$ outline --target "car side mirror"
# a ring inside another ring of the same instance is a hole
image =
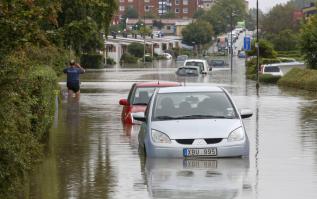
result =
[[[128,100],[126,99],[120,99],[119,102],[119,104],[125,106],[129,105]]]
[[[241,109],[240,112],[241,118],[243,119],[251,117],[253,114],[252,110],[248,109]]]
[[[146,120],[144,112],[135,112],[137,113],[133,113],[133,119],[138,121],[145,122]]]

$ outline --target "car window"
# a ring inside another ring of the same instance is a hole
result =
[[[230,119],[234,118],[238,118],[237,114],[232,104],[227,95],[223,92],[195,92],[191,93],[178,93],[158,94],[154,103],[153,112],[153,120],[158,120],[181,119],[197,119],[220,118],[226,118]]]
[[[280,72],[280,68],[277,66],[267,66],[264,68],[264,72]]]
[[[188,68],[182,67],[184,68],[179,68],[176,73],[179,75],[191,75],[196,76],[200,73],[199,72],[197,68]]]
[[[156,88],[154,87],[139,87],[138,89],[137,87],[133,97],[132,102],[133,105],[147,105]]]

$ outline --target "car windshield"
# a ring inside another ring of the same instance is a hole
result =
[[[136,105],[147,105],[156,88],[154,87],[138,87],[140,88],[136,88],[136,90],[134,94],[133,101],[132,99],[133,103],[131,104]]]
[[[264,72],[280,72],[280,68],[277,66],[269,66],[271,67],[266,67],[264,68]]]
[[[176,73],[179,75],[183,76],[187,75],[191,76],[195,76],[199,75],[199,73],[198,68],[190,68],[182,67],[184,68],[179,68]]]
[[[185,93],[178,93],[158,94],[155,101],[153,109],[153,120],[158,121],[162,120],[189,119],[209,119],[216,118],[231,119],[238,118],[237,114],[231,102],[227,96],[224,92],[187,92]]]
[[[191,62],[186,62],[186,66],[199,66],[201,69],[203,67],[203,63],[201,62],[189,61]]]
[[[216,66],[220,66],[224,65],[224,61],[222,60],[213,60],[212,59],[211,64]]]

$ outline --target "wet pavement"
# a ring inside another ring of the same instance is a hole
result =
[[[145,69],[139,68],[119,68],[91,71],[82,76],[81,98],[79,103],[69,102],[64,99],[59,103],[53,127],[52,127],[44,161],[33,174],[30,183],[28,197],[32,199],[51,199],[72,198],[76,199],[121,198],[224,198],[295,199],[301,198],[310,199],[317,198],[317,94],[301,91],[280,88],[275,85],[261,85],[258,94],[255,88],[255,81],[245,80],[245,73],[244,60],[235,58],[232,76],[229,69],[225,70],[215,70],[206,76],[183,79],[177,78],[175,74],[176,69],[173,61],[167,62],[161,62]],[[146,159],[138,153],[137,135],[139,126],[124,127],[120,120],[122,107],[118,103],[119,99],[126,98],[133,81],[166,80],[181,81],[188,85],[217,85],[225,87],[232,95],[238,107],[252,109],[254,113],[252,118],[244,120],[246,128],[250,141],[250,159],[215,159],[211,160],[155,159]],[[64,83],[61,88],[65,89]]]

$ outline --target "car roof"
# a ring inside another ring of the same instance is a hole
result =
[[[136,87],[160,87],[175,86],[179,86],[182,84],[178,82],[172,82],[160,81],[156,81],[154,82],[142,82],[136,83]]]
[[[223,92],[223,89],[219,87],[215,86],[183,86],[181,87],[176,87],[160,88],[158,92],[159,93],[178,93],[195,92]]]

